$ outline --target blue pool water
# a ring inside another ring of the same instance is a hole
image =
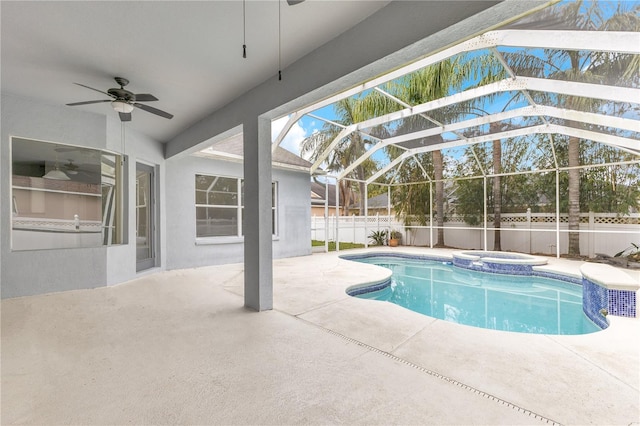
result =
[[[360,298],[388,301],[422,314],[452,322],[489,329],[540,334],[570,335],[591,333],[602,330],[588,319],[582,309],[582,286],[557,280],[532,276],[514,276],[477,272],[434,261],[377,256],[349,260],[378,265],[392,270],[391,284],[382,289],[356,295]]]

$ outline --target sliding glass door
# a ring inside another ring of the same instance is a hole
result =
[[[153,167],[144,164],[138,163],[136,165],[136,243],[137,271],[148,269],[156,265],[156,251],[155,246],[156,242],[155,233],[155,196],[154,173]]]

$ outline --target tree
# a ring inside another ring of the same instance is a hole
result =
[[[400,169],[396,177],[398,182],[405,184],[394,188],[392,200],[396,214],[404,221],[406,227],[416,223],[421,226],[425,226],[431,214],[430,196],[429,185],[420,184],[426,179],[423,169],[428,173],[433,172],[433,166],[430,155],[426,154],[418,154],[413,158],[411,162]]]
[[[518,53],[504,53],[507,61],[517,74],[542,78],[605,84],[619,84],[633,78],[637,83],[640,58],[636,55],[618,54],[588,51],[575,51],[546,49],[540,52]],[[615,30],[636,31],[640,30],[640,5],[623,2],[586,2],[579,0],[548,8],[536,20],[562,21],[569,29],[582,30]],[[569,137],[568,142],[567,158],[569,167],[568,178],[568,199],[569,231],[579,231],[580,215],[580,146],[583,141],[575,137]],[[559,106],[569,109],[594,111],[603,106],[603,101],[572,96],[539,94],[534,94],[534,99],[547,98]],[[578,232],[569,232],[569,255],[580,255],[580,241]],[[583,128],[582,124],[566,120],[565,126]]]
[[[458,162],[456,173],[459,177],[468,176],[481,176],[475,178],[457,180],[455,185],[456,213],[462,215],[466,223],[473,225],[478,225],[483,221],[484,189],[483,171],[489,170],[496,161],[492,157],[496,156],[495,141],[466,147],[465,152],[466,161]],[[537,175],[525,174],[516,175],[502,176],[500,180],[487,179],[487,207],[489,211],[496,211],[495,204],[500,203],[500,213],[522,212],[528,207],[536,205],[539,198]],[[530,169],[531,165],[530,160],[531,152],[537,145],[545,142],[534,136],[531,140],[513,139],[505,139],[499,149],[501,158],[504,164],[500,171],[506,173],[510,173]]]
[[[434,64],[407,75],[396,84],[389,87],[393,94],[411,105],[419,105],[437,99],[445,97],[461,89],[467,80],[473,68],[477,63],[462,56],[458,56]],[[444,159],[441,150],[432,150],[431,155],[435,185],[435,210],[437,222],[437,239],[436,246],[445,246],[444,231]],[[425,127],[428,121],[445,122],[453,120],[466,112],[466,105],[461,106],[457,104],[430,113],[427,119],[425,115],[411,116],[403,120],[396,130],[396,134],[408,133]],[[397,196],[393,206],[396,211],[415,211],[420,210],[418,204],[422,202],[423,197],[418,197],[416,201]],[[440,143],[444,140],[440,135],[430,140],[423,140],[418,143],[424,145],[435,143]],[[389,148],[390,156],[394,155],[393,148]],[[419,222],[425,222],[425,218],[418,218]],[[411,189],[409,193],[415,193],[417,189]],[[400,203],[408,203],[413,204],[409,206]]]
[[[375,116],[377,112],[374,108],[375,103],[370,99],[365,100],[355,97],[341,100],[334,104],[334,112],[338,118],[334,121],[340,125],[325,123],[322,130],[311,135],[301,143],[301,154],[310,154],[310,161],[317,161],[325,150],[334,140],[342,130],[344,126],[366,120]],[[372,141],[365,137],[360,132],[352,132],[340,141],[325,160],[327,170],[337,173],[343,170],[351,164],[365,152]],[[374,160],[368,159],[357,166],[354,170],[355,178],[359,180],[360,214],[363,215],[365,191],[363,187],[367,169],[375,168]],[[343,203],[343,214],[348,214],[353,189],[351,180],[340,180],[340,198]]]
[[[627,214],[640,209],[640,166],[636,164],[622,164],[603,166],[597,163],[620,163],[639,159],[630,153],[592,141],[582,141],[580,146],[579,159],[580,164],[590,164],[594,166],[580,170],[579,203],[580,210],[586,212]],[[541,195],[550,201],[547,211],[555,211],[555,174],[545,174],[538,177],[537,187]],[[556,156],[560,166],[568,166],[568,159],[569,137],[559,135],[555,137]],[[560,177],[560,211],[568,211],[568,172],[561,172]],[[551,150],[547,150],[536,163],[536,167],[543,169],[548,169],[553,167]]]

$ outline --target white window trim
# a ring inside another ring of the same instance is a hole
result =
[[[196,236],[195,240],[195,245],[235,244],[244,242],[244,238],[242,226],[243,210],[244,208],[242,194],[242,185],[244,178],[235,176],[228,176],[205,173],[196,173],[195,178],[199,176],[216,177],[230,179],[235,179],[237,183],[237,206],[225,205],[194,204],[196,209],[199,207],[208,207],[236,209],[238,214],[237,229],[237,235],[215,236],[206,236],[200,237]],[[278,198],[279,200],[278,190],[279,186],[277,181],[273,181],[271,185],[276,187],[272,191],[273,197],[271,209],[272,213],[273,230],[272,237],[272,241],[279,241]],[[198,189],[194,188],[194,195]],[[197,236],[197,221],[196,223],[196,234]]]

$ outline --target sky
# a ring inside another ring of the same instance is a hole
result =
[[[283,141],[280,146],[297,155],[300,155],[300,145],[303,140],[317,131],[322,127],[322,122],[318,123],[318,120],[305,116],[294,124]],[[272,122],[272,141],[276,139],[282,129],[290,118],[286,116]]]

